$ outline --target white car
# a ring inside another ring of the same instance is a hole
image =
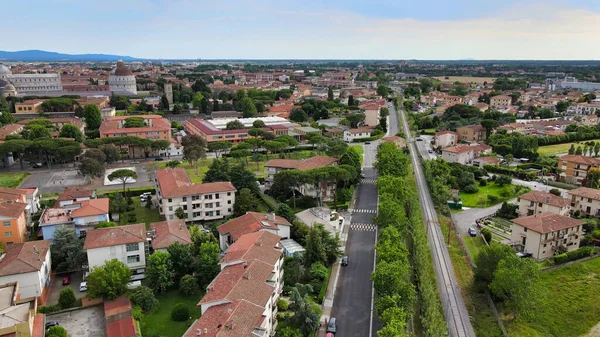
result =
[[[79,287],[79,291],[82,292],[88,291],[87,290],[87,282],[81,282]]]

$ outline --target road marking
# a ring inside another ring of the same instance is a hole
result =
[[[377,210],[367,209],[349,209],[347,210],[351,213],[362,213],[377,214]]]
[[[371,281],[372,285],[371,304],[370,312],[369,337],[372,337],[373,326],[374,302],[374,283],[375,282]],[[378,237],[377,228],[374,230],[376,231],[375,235],[374,250],[373,271],[373,273],[375,273],[376,265],[377,251],[376,249]]]
[[[375,231],[377,230],[377,226],[373,224],[369,224],[353,223],[350,227],[351,230],[366,231]]]
[[[361,179],[361,184],[374,184],[376,183],[376,179]]]

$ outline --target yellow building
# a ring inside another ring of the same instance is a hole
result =
[[[0,227],[0,241],[4,247],[17,243],[21,243],[26,241],[25,235],[27,220],[26,212],[27,204],[19,202],[11,202],[4,202],[0,203],[0,221],[2,225]]]

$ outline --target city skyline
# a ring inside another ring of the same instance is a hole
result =
[[[4,37],[2,49],[10,51],[37,49],[73,54],[102,53],[153,59],[409,59],[440,60],[474,59],[483,60],[592,60],[600,58],[600,46],[590,43],[599,33],[600,12],[591,0],[552,1],[546,2],[489,1],[482,5],[474,0],[463,0],[458,2],[398,3],[382,0],[367,3],[363,1],[344,2],[336,0],[325,3],[312,0],[280,3],[270,0],[258,4],[243,0],[207,3],[184,0],[147,0],[88,2],[72,0],[34,1],[26,3],[9,3],[4,5],[8,17],[4,20],[6,27],[20,27]]]

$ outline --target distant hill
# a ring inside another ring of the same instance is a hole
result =
[[[38,50],[24,50],[22,51],[0,51],[0,61],[44,61],[48,62],[67,61],[116,61],[120,59],[125,61],[142,60],[128,56],[124,56],[104,54],[67,54]]]

